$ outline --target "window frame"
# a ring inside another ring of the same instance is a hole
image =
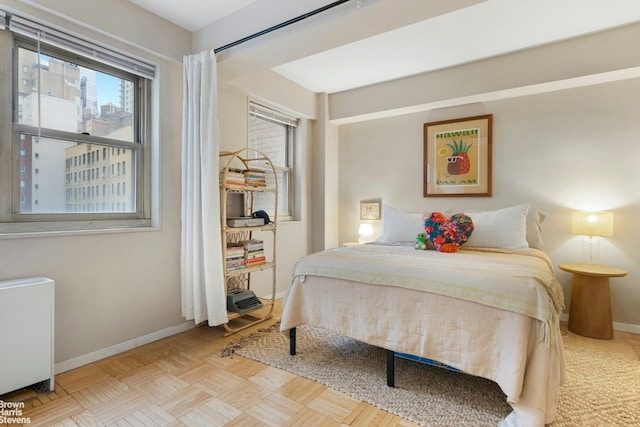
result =
[[[151,226],[151,115],[152,109],[151,100],[153,80],[86,57],[80,54],[20,35],[10,31],[0,31],[0,54],[13,58],[9,65],[11,78],[0,82],[0,96],[8,95],[12,101],[10,109],[0,107],[0,169],[5,169],[0,174],[0,236],[23,233],[134,228]],[[102,148],[114,147],[133,150],[134,163],[128,168],[136,183],[135,205],[131,212],[72,212],[50,213],[20,213],[20,157],[20,135],[24,133],[38,137],[38,129],[41,137],[95,145]],[[22,75],[19,65],[19,49],[24,48],[36,51],[39,45],[41,52],[47,55],[117,77],[125,78],[134,82],[134,114],[132,118],[134,125],[133,142],[123,141],[78,133],[62,131],[18,123],[18,90]]]
[[[248,122],[247,147],[261,151],[260,148],[251,146],[251,127],[250,122],[251,116],[276,124],[286,126],[285,158],[289,166],[282,166],[273,164],[276,174],[280,172],[288,172],[288,191],[286,191],[288,213],[282,213],[279,208],[277,217],[279,221],[291,221],[296,219],[296,206],[295,199],[297,182],[296,171],[296,149],[297,129],[300,120],[275,108],[267,106],[253,100],[249,100],[248,105]],[[280,187],[278,190],[278,198],[285,194]],[[278,207],[282,206],[277,199]]]

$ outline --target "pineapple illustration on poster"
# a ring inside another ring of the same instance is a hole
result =
[[[424,124],[424,197],[455,196],[491,196],[491,161],[492,115],[488,115],[471,117],[434,122]]]
[[[464,186],[475,186],[479,185],[479,178],[478,174],[479,168],[479,152],[478,154],[480,128],[469,128],[435,133],[435,143],[434,148],[437,154],[435,164],[436,168],[435,187],[466,185]]]

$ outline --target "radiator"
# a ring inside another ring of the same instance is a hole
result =
[[[0,282],[0,370],[0,395],[36,384],[38,391],[54,389],[54,281],[44,277],[33,277]]]

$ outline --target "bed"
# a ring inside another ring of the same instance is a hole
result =
[[[562,290],[555,277],[550,259],[527,231],[527,225],[540,229],[541,218],[531,221],[529,206],[507,208],[509,216],[499,210],[472,216],[479,237],[456,253],[416,250],[406,237],[414,233],[415,221],[422,222],[422,216],[404,217],[403,236],[385,237],[385,229],[398,231],[399,222],[393,220],[394,214],[387,209],[382,236],[377,243],[330,249],[304,257],[297,262],[293,274],[293,281],[285,299],[280,330],[292,332],[298,325],[311,324],[391,351],[434,360],[467,373],[492,380],[500,386],[513,410],[499,425],[537,427],[551,422],[555,416],[557,395],[564,376],[564,363],[558,318],[563,308]],[[511,234],[516,231],[517,241],[511,242],[504,236],[495,236],[495,220]],[[491,231],[490,243],[505,238],[497,245],[487,246],[485,231]]]

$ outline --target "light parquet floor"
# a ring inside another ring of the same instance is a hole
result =
[[[226,338],[224,328],[198,327],[58,375],[54,392],[39,395],[30,389],[0,396],[0,400],[24,402],[23,416],[31,421],[23,426],[110,426],[114,427],[147,426],[278,426],[330,427],[335,426],[415,426],[415,424],[307,379],[238,356],[221,357],[221,350],[225,345],[272,324],[279,319],[281,310],[278,302],[271,320]],[[564,324],[563,339],[575,345],[613,352],[640,353],[640,335],[616,332],[613,340],[594,340],[567,332]]]

